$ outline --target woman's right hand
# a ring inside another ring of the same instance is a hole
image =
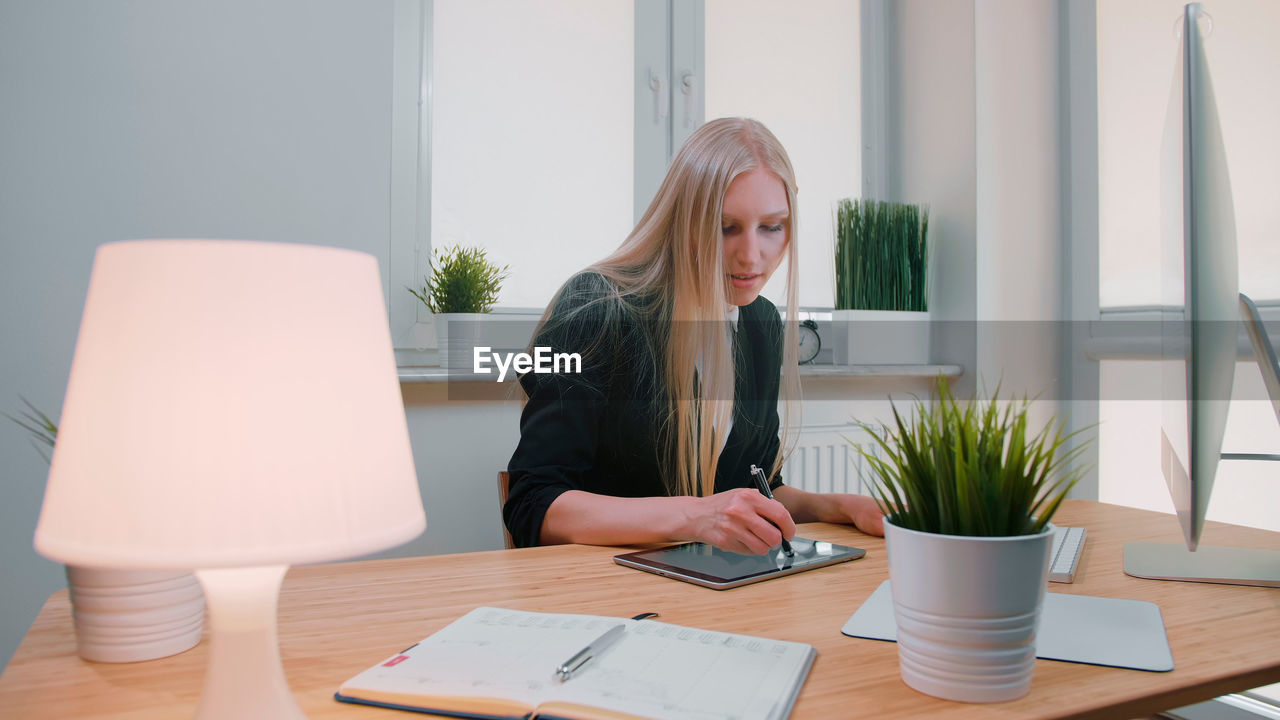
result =
[[[728,551],[746,554],[762,554],[780,545],[783,538],[790,539],[795,535],[795,525],[789,512],[780,502],[766,497],[756,490],[739,488],[700,498],[691,521],[691,532],[693,539],[702,541]]]

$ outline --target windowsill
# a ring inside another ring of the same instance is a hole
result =
[[[449,382],[486,383],[498,382],[496,373],[482,374],[456,370],[451,371],[439,366],[439,355],[435,347],[434,329],[429,322],[420,322],[413,328],[413,332],[404,337],[406,347],[396,347],[395,354],[400,383],[445,383]],[[801,378],[893,379],[898,378],[931,378],[941,375],[954,379],[963,375],[963,367],[955,364],[916,364],[832,365],[833,349],[824,348],[813,365],[800,365]],[[510,320],[526,320],[535,324],[543,312],[542,308],[514,307],[500,307],[493,310],[492,315],[501,315]],[[829,323],[832,311],[828,308],[809,308],[801,307],[799,317]],[[515,374],[509,372],[503,383],[515,383]]]
[[[1147,360],[1175,359],[1185,351],[1186,337],[1178,338],[1178,333],[1186,333],[1187,329],[1179,327],[1181,311],[1171,312],[1152,307],[1103,309],[1102,319],[1088,324],[1088,337],[1084,339],[1083,347],[1086,358],[1093,361],[1116,360]],[[1280,345],[1280,310],[1274,301],[1268,301],[1259,308],[1264,329],[1273,348]],[[1237,331],[1237,361],[1252,361],[1255,357],[1253,346],[1245,323],[1240,320]],[[1173,334],[1169,337],[1162,336],[1165,331]]]
[[[933,365],[804,365],[800,367],[801,378],[818,377],[824,378],[873,379],[896,378],[931,378],[940,375],[955,378],[964,374],[961,365],[947,364]],[[405,366],[397,368],[400,383],[443,383],[447,382],[496,383],[497,373],[481,374],[456,370],[452,371],[438,366]],[[515,383],[514,373],[508,373],[503,383]]]

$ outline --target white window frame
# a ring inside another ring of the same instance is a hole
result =
[[[432,76],[431,72],[433,0],[395,0],[393,36],[390,231],[388,282],[388,312],[398,365],[412,365],[434,360],[434,352],[428,357],[409,349],[428,346],[433,331],[429,311],[404,288],[419,287],[429,267],[431,208],[431,112]]]

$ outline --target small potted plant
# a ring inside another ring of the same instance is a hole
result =
[[[994,702],[1017,698],[1029,691],[1035,657],[1035,635],[1047,583],[1052,534],[1050,521],[1065,496],[1086,470],[1074,464],[1085,444],[1068,450],[1063,425],[1053,421],[1036,435],[1029,430],[1029,401],[1001,403],[996,394],[987,402],[956,400],[945,378],[939,378],[935,403],[917,402],[914,418],[907,420],[893,406],[894,426],[870,430],[876,452],[858,448],[871,470],[873,494],[885,515],[885,537],[897,631],[901,676],[908,686],[935,697],[970,702]]]
[[[97,662],[133,662],[161,658],[179,653],[197,645],[202,635],[205,604],[201,586],[191,571],[144,570],[74,566],[68,565],[66,571],[76,633],[78,654],[85,659]],[[19,417],[3,414],[27,431],[34,447],[48,463],[56,445],[58,425],[25,398],[20,398],[26,407]]]
[[[835,363],[840,364],[923,364],[929,361],[928,269],[929,265],[928,208],[911,204],[846,198],[838,201],[835,219],[835,269],[836,281],[834,322],[835,336]]]
[[[419,290],[408,288],[433,314],[441,366],[452,369],[470,368],[473,362],[473,349],[484,335],[482,323],[497,301],[503,281],[509,276],[509,266],[499,267],[488,259],[484,250],[477,248],[466,248],[455,246],[437,251],[430,264],[430,271],[424,287]]]

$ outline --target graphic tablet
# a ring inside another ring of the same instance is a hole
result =
[[[726,589],[857,559],[865,556],[865,550],[826,542],[796,537],[790,541],[795,555],[788,557],[779,547],[761,555],[745,555],[722,550],[700,542],[693,542],[617,555],[613,558],[618,564],[715,589]]]

